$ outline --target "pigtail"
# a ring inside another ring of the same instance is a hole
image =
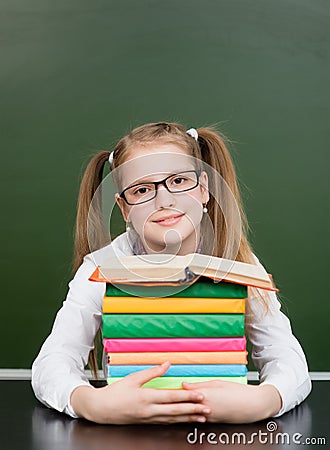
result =
[[[77,212],[75,230],[74,257],[73,268],[75,273],[83,261],[84,256],[91,252],[108,244],[109,242],[109,234],[105,229],[102,220],[102,190],[101,185],[104,166],[109,157],[109,151],[102,151],[95,155],[88,165],[86,169],[81,182],[77,205]]]
[[[73,268],[75,273],[82,263],[85,256],[93,251],[106,245],[110,242],[109,237],[109,233],[105,230],[102,219],[102,192],[101,185],[104,166],[110,156],[108,151],[102,151],[95,155],[88,165],[83,176],[80,187],[77,205],[77,212],[75,230],[74,255]],[[94,349],[89,353],[88,364],[95,378],[97,379],[98,363],[98,349],[101,343],[101,333],[99,329],[94,340]]]
[[[209,185],[212,186],[213,194],[210,199],[208,206],[209,215],[213,224],[215,233],[214,256],[241,261],[254,263],[253,256],[251,261],[250,254],[243,251],[246,243],[245,240],[248,229],[248,223],[243,209],[237,181],[235,169],[228,149],[222,136],[210,128],[198,128],[199,139],[198,140],[203,161],[215,171],[208,171]],[[237,223],[237,212],[238,210],[241,226],[238,230],[239,233],[233,233],[233,225],[235,221],[235,213]],[[215,199],[221,199],[221,206]],[[216,178],[214,173],[218,174],[222,177]],[[225,183],[230,189],[225,189]],[[238,253],[234,250],[238,248]]]
[[[214,228],[214,240],[213,255],[224,258],[248,263],[252,264],[256,264],[251,244],[249,242],[247,237],[249,229],[247,218],[242,203],[236,173],[230,153],[226,145],[225,140],[219,133],[209,127],[207,128],[198,128],[198,141],[201,152],[202,160],[210,166],[220,175],[233,195],[229,195],[228,189],[223,189],[224,183],[215,178],[212,171],[205,169],[208,173],[209,181],[209,186],[212,186],[213,192],[207,205],[210,218]],[[249,288],[249,298],[253,297],[259,299],[264,304],[266,312],[269,309],[270,295],[268,291],[253,288]],[[235,222],[237,218],[237,210],[239,211],[240,221],[240,226],[235,232]],[[222,203],[220,207],[215,198],[221,198]],[[233,196],[236,204],[235,208],[233,205]]]

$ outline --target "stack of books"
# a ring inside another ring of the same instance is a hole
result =
[[[169,361],[172,365],[163,376],[151,380],[144,384],[145,387],[174,389],[182,387],[182,381],[193,382],[214,380],[218,379],[246,383],[247,361],[246,341],[244,335],[244,323],[245,301],[247,294],[247,286],[225,282],[215,283],[211,280],[202,278],[170,297],[154,297],[160,289],[163,296],[167,287],[144,287],[144,296],[127,295],[123,290],[109,283],[106,286],[106,292],[103,302],[103,337],[104,349],[107,355],[108,384],[112,384],[129,374]]]
[[[248,293],[247,286],[277,291],[271,276],[260,266],[199,254],[179,255],[148,255],[111,258],[96,269],[89,279],[93,281],[106,282],[106,291],[103,302],[102,327],[104,349],[107,355],[108,384],[112,384],[129,374],[169,361],[171,365],[163,376],[152,379],[142,386],[146,387],[176,389],[182,388],[182,381],[193,382],[214,380],[218,379],[246,383],[247,361],[246,340],[244,334],[245,303]]]

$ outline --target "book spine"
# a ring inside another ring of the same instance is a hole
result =
[[[140,314],[103,314],[102,318],[103,326],[103,338],[144,338],[155,337],[159,338],[186,337],[240,337],[244,335],[244,314]]]
[[[215,298],[247,298],[248,294],[247,287],[239,284],[224,282],[217,282],[196,280],[198,281],[185,287],[171,286],[152,286],[130,285],[115,285],[108,283],[106,285],[106,296],[111,297],[111,296],[122,297],[130,296],[135,297],[173,297],[178,298],[185,297],[198,298],[202,297]]]
[[[164,375],[164,377],[191,376],[245,376],[247,372],[247,367],[243,364],[172,364]],[[152,365],[145,365],[141,364],[137,365],[115,365],[113,364],[108,366],[108,376],[117,377],[127,376],[128,374],[155,367]]]
[[[235,377],[229,377],[223,376],[215,377],[217,376],[207,377],[189,377],[183,376],[185,377],[157,377],[149,381],[142,386],[147,388],[170,389],[182,389],[182,382],[188,382],[193,383],[217,380],[236,382],[243,384],[247,384],[247,376]],[[110,385],[122,379],[124,377],[109,377],[106,382]]]
[[[160,364],[166,361],[169,361],[173,364],[247,364],[247,351],[207,352],[194,352],[149,352],[131,353],[127,352],[123,353],[108,353],[108,363],[113,364],[121,365],[125,364],[129,365],[144,364]]]
[[[209,338],[205,337],[201,338],[134,338],[104,339],[103,342],[105,352],[135,352],[170,352],[174,351],[181,352],[188,352],[197,351],[201,352],[206,351],[242,351],[246,350],[246,338],[244,337],[230,338]]]
[[[103,304],[103,313],[179,313],[235,313],[245,313],[245,299],[236,299],[198,298],[180,298],[179,302],[177,298],[154,298],[132,297],[104,297]]]

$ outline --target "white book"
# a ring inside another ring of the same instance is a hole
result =
[[[91,279],[116,283],[137,283],[141,284],[178,283],[185,283],[190,282],[201,275],[212,279],[216,281],[226,281],[260,288],[274,291],[278,291],[274,284],[272,277],[261,265],[250,264],[197,253],[186,254],[188,255],[152,254],[117,257],[109,257],[97,270],[97,275],[94,273]]]

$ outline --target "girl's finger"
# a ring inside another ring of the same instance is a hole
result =
[[[150,402],[157,404],[175,403],[184,402],[201,402],[204,398],[204,394],[201,393],[195,390],[173,389],[158,389],[144,388]]]
[[[167,361],[160,365],[147,369],[138,372],[132,373],[128,375],[121,381],[129,383],[131,386],[140,387],[147,382],[151,380],[164,374],[168,369],[171,364]]]
[[[206,422],[206,419],[207,420],[205,416],[201,415],[191,414],[193,415],[165,416],[156,416],[149,420],[147,420],[148,423],[161,424],[179,423],[182,422]]]
[[[211,410],[208,406],[202,404],[192,403],[185,403],[160,404],[151,405],[149,410],[150,412],[150,416],[176,416],[197,415],[202,415],[206,416],[206,415],[210,414]]]
[[[194,383],[182,382],[182,387],[185,389],[192,389],[205,388],[212,387],[214,388],[215,386],[220,387],[222,383],[226,383],[226,381],[218,380],[213,380],[215,381],[200,382]]]

